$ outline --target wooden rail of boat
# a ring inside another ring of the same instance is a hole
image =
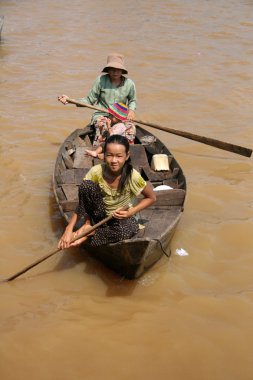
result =
[[[155,204],[141,212],[139,216],[139,222],[143,227],[133,238],[104,246],[94,248],[85,243],[85,249],[100,260],[108,267],[129,279],[134,279],[139,277],[156,262],[160,259],[163,253],[157,240],[158,238],[166,250],[180,220],[183,210],[186,193],[186,181],[182,170],[175,158],[164,144],[143,128],[138,126],[135,144],[130,147],[131,158],[133,165],[142,175],[146,180],[150,181],[155,188],[160,185],[167,185],[173,188],[172,190],[161,190],[156,192],[157,200]],[[89,126],[84,129],[78,129],[69,135],[60,148],[56,161],[53,179],[53,189],[58,206],[63,217],[68,222],[77,206],[78,198],[78,187],[85,175],[92,166],[102,162],[100,160],[85,155],[85,150],[91,148],[94,134]],[[166,154],[171,157],[170,167],[169,171],[158,172],[151,169],[151,161],[153,154]]]

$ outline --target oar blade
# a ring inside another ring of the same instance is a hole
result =
[[[252,153],[252,149],[233,144],[204,136],[193,134],[189,132],[179,130],[161,126],[156,124],[147,122],[140,120],[133,120],[137,123],[141,124],[170,133],[176,135],[211,146],[237,154],[247,157],[251,157]]]

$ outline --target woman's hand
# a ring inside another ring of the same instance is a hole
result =
[[[128,112],[127,119],[129,120],[133,120],[135,117],[135,112],[133,110],[129,110]]]
[[[65,105],[69,102],[68,101],[69,97],[66,95],[60,95],[62,96],[58,96],[58,101],[59,101]]]

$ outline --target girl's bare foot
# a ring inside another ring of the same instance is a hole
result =
[[[101,160],[105,159],[104,158],[104,153],[98,153],[97,155],[97,159],[98,158]]]
[[[97,156],[97,152],[92,150],[86,150],[85,153],[86,155],[96,158]]]

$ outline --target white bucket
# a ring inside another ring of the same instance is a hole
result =
[[[156,171],[169,171],[170,169],[169,164],[169,160],[170,158],[170,162],[172,158],[165,154],[156,154],[152,156],[151,164],[151,168]]]

